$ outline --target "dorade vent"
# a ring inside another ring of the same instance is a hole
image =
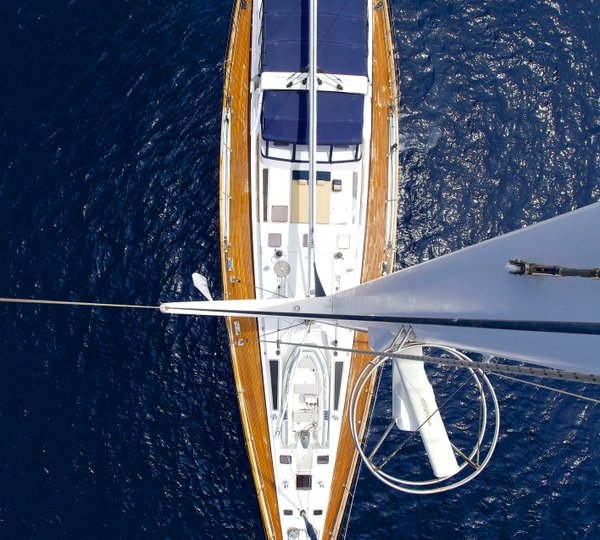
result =
[[[296,490],[312,490],[312,475],[298,474],[296,477]]]

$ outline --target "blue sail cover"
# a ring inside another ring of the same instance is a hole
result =
[[[262,134],[264,139],[271,141],[304,144],[308,144],[309,97],[307,91],[283,90],[264,91],[262,122]],[[318,92],[317,105],[317,144],[324,145],[331,145],[360,144],[362,140],[364,95],[332,92]]]
[[[317,67],[323,72],[367,76],[367,0],[323,0],[318,3],[317,34],[318,45],[317,52]],[[264,0],[263,9],[263,50],[262,67],[264,71],[297,72],[306,71],[309,61],[309,0]]]

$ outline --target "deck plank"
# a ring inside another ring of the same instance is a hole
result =
[[[229,238],[224,239],[223,223],[221,223],[221,240],[230,246],[222,250],[222,271],[224,295],[225,299],[239,299],[254,298],[254,279],[251,252],[251,233],[249,147],[249,93],[252,0],[238,0],[235,7],[225,76],[224,109],[228,104],[231,109],[230,129],[231,133],[230,194],[230,217]],[[267,538],[279,539],[281,530],[272,461],[258,339],[256,319],[241,318],[235,321],[239,326],[239,332],[234,328],[234,319],[227,318],[232,363],[246,444]],[[232,260],[232,270],[228,270],[227,257]],[[225,196],[222,187],[221,197]]]

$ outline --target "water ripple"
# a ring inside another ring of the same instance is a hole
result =
[[[199,267],[218,296],[220,289],[218,239],[218,149],[223,65],[232,2],[125,0],[108,8],[105,2],[11,0],[2,6],[0,64],[10,77],[0,108],[0,246],[5,259],[0,268],[3,296],[31,296],[148,304],[196,298],[189,276]],[[6,538],[257,538],[263,531],[241,428],[223,324],[215,320],[202,321],[145,313],[23,306],[1,308],[0,440],[0,536]],[[401,190],[398,267],[405,267],[596,200],[600,196],[598,140],[599,129],[600,17],[594,1],[570,2],[394,1],[392,8],[401,79]],[[595,407],[498,380],[504,427],[495,458],[486,472],[461,492],[417,498],[391,493],[363,471],[352,514],[348,538],[404,537],[437,538],[595,538],[599,536],[598,411]]]

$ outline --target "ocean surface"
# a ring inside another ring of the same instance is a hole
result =
[[[207,274],[214,292],[219,293],[218,194],[219,133],[223,67],[233,0],[2,0],[0,14],[0,296],[157,305],[160,301],[196,299],[189,275],[198,269]],[[0,305],[0,539],[261,538],[263,529],[244,443],[228,353],[226,332],[222,321],[166,316],[151,310],[98,309],[23,305]],[[401,188],[398,269],[596,201],[600,195],[600,6],[594,0],[393,1],[392,12],[401,90]],[[362,469],[347,531],[347,538],[500,539],[600,538],[600,408],[567,397],[495,378],[502,414],[502,433],[489,469],[460,491],[420,498],[390,491]]]

